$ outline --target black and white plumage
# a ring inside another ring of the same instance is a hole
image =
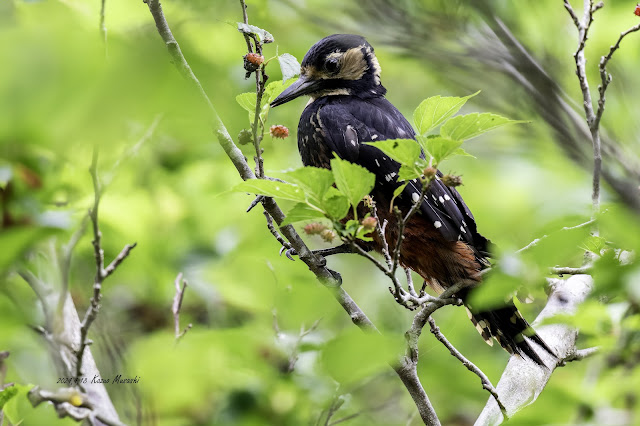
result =
[[[388,211],[394,191],[400,185],[397,181],[399,165],[378,149],[365,143],[389,139],[415,139],[415,132],[403,115],[384,97],[386,90],[381,83],[379,65],[373,49],[364,38],[356,35],[338,34],[324,38],[312,47],[303,60],[300,78],[272,102],[273,107],[303,95],[312,97],[302,114],[298,129],[298,147],[304,165],[328,168],[334,155],[364,167],[377,176],[375,186],[371,194],[377,204],[380,219],[389,221],[386,238],[393,248],[398,237],[395,216]],[[438,292],[463,280],[480,280],[478,273],[488,266],[488,241],[478,232],[474,217],[458,192],[442,183],[439,171],[421,201],[419,212],[406,225],[400,260],[402,264],[420,274],[431,287]],[[468,306],[470,318],[485,340],[490,343],[493,336],[509,353],[523,354],[540,364],[544,364],[522,335],[526,335],[551,353],[551,351],[530,327],[511,302],[498,309],[490,311],[477,311]],[[405,212],[421,195],[421,185],[415,181],[409,183],[395,203]],[[456,295],[465,300],[469,290],[463,290]],[[381,241],[374,241],[375,249],[381,251]]]
[[[362,143],[391,139],[415,139],[415,132],[403,115],[387,100],[383,97],[336,95],[322,97],[309,104],[302,114],[298,130],[299,138],[299,150],[304,164],[329,168],[329,162],[335,152],[342,159],[361,165],[376,175],[377,186],[392,191],[398,186],[397,179],[399,165],[375,147]],[[448,187],[437,178],[431,184],[422,202],[420,210],[449,241],[464,241],[478,249],[482,253],[487,254],[487,240],[478,233],[474,217],[456,190]],[[412,201],[421,194],[421,185],[413,181],[405,188],[402,198]],[[332,122],[331,126],[323,125]]]

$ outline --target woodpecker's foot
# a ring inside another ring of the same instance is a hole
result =
[[[336,271],[329,269],[328,270],[336,281],[337,283],[336,287],[338,287],[342,285],[342,279],[341,274]]]
[[[296,250],[295,249],[291,247],[289,243],[286,244],[288,245],[283,245],[280,250],[279,255],[280,253],[280,257],[284,252],[286,257],[292,261],[296,261],[295,260],[292,256],[296,256],[298,255]]]

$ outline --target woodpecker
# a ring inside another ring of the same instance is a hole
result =
[[[364,167],[377,177],[371,194],[378,207],[379,220],[388,220],[385,237],[392,248],[398,240],[397,218],[389,210],[395,189],[400,185],[397,180],[399,165],[378,149],[365,143],[398,138],[415,139],[416,135],[412,127],[399,111],[385,98],[386,90],[381,83],[381,68],[371,45],[361,35],[335,34],[322,39],[310,48],[303,60],[299,79],[272,101],[272,108],[307,94],[310,99],[301,116],[298,129],[298,146],[303,165],[330,168],[330,160],[335,156]],[[419,274],[436,293],[441,293],[447,288],[463,280],[481,281],[480,272],[490,266],[488,240],[479,233],[472,213],[456,190],[445,185],[439,178],[443,175],[439,172],[420,201],[421,185],[414,181],[409,183],[394,204],[406,212],[413,202],[420,202],[420,208],[405,225],[404,240],[400,254],[400,263]],[[504,306],[491,310],[475,310],[468,302],[469,289],[464,289],[456,294],[466,305],[469,317],[485,341],[491,345],[494,339],[511,354],[524,355],[540,365],[545,365],[525,337],[532,340],[554,356],[553,352],[535,332],[510,300]],[[382,252],[382,242],[374,235],[373,249]]]

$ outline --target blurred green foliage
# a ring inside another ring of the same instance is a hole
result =
[[[140,376],[136,385],[106,385],[123,421],[131,424],[186,425],[314,425],[338,399],[341,405],[331,421],[357,414],[348,424],[405,425],[416,408],[386,362],[403,351],[402,337],[413,315],[395,303],[387,292],[388,282],[366,260],[350,254],[328,259],[329,267],[341,272],[345,287],[385,336],[377,339],[362,334],[303,264],[278,256],[279,244],[270,236],[259,208],[243,213],[254,197],[228,191],[241,180],[210,132],[206,107],[173,67],[145,4],[121,0],[106,0],[107,46],[98,28],[100,1],[6,1],[0,3],[0,188],[0,350],[10,350],[5,381],[54,388],[57,376],[43,340],[28,327],[43,322],[37,298],[15,271],[26,267],[54,285],[59,282],[58,255],[89,209],[93,195],[88,170],[94,145],[100,150],[99,174],[107,186],[99,209],[105,257],[112,260],[126,243],[139,243],[131,256],[105,284],[101,315],[92,329],[93,349],[103,376]],[[544,280],[551,265],[580,266],[589,228],[559,231],[586,221],[590,215],[590,173],[576,167],[556,148],[542,122],[514,101],[512,117],[532,121],[481,137],[467,148],[477,159],[459,156],[447,162],[445,171],[462,173],[465,185],[459,190],[473,211],[481,231],[495,243],[497,270],[486,284],[488,301],[523,286],[537,298],[534,304],[520,307],[530,319],[544,303]],[[594,295],[569,321],[584,330],[582,345],[602,345],[603,354],[557,371],[538,401],[511,421],[515,424],[570,423],[603,407],[630,408],[638,419],[638,385],[640,271],[634,263],[621,268],[612,251],[596,261]],[[235,24],[242,17],[238,2],[166,1],[162,4],[177,41],[233,136],[248,126],[246,111],[234,101],[238,95],[255,90],[254,79],[245,80],[242,57],[247,47]],[[249,0],[249,22],[272,33],[276,42],[265,47],[265,58],[289,52],[300,60],[313,42],[335,30],[318,25],[329,12],[350,33],[362,30],[352,19],[355,2],[308,0],[302,14],[285,1]],[[558,1],[499,2],[497,10],[518,27],[517,36],[538,56],[548,58],[572,97],[580,99],[573,68],[574,27]],[[470,424],[489,398],[477,379],[427,333],[421,338],[419,374],[443,424]],[[421,100],[434,95],[466,96],[469,90],[451,91],[433,69],[377,44],[375,30],[365,34],[376,48],[389,98],[408,118]],[[638,53],[630,39],[611,66],[614,75],[602,124],[626,146],[637,145]],[[434,314],[444,334],[496,383],[508,354],[483,344],[461,309],[445,308]],[[293,134],[286,140],[264,138],[266,174],[300,167],[294,131],[303,104],[301,100],[277,108],[268,115],[268,124],[285,124]],[[639,252],[639,219],[606,194],[599,229],[608,247]],[[586,50],[592,66],[622,30],[635,23],[630,2],[610,1],[598,15]],[[90,236],[87,231],[73,254],[70,291],[79,310],[87,307],[95,270]],[[23,387],[5,406],[5,414],[28,425],[73,424],[68,420],[57,420],[51,406],[29,407]],[[178,271],[189,281],[180,321],[195,324],[176,346],[170,308]],[[470,73],[470,84],[483,93],[469,100],[462,112],[487,110],[480,103],[507,103]],[[469,13],[459,2],[431,2],[462,17]],[[519,255],[515,251],[544,234],[550,237]],[[276,61],[267,70],[273,82],[282,78]],[[620,321],[631,300],[637,312]],[[319,319],[318,327],[301,339],[299,334]],[[307,241],[315,248],[327,246],[314,236]],[[253,158],[251,145],[241,147],[248,159]],[[600,371],[585,384],[585,374]]]

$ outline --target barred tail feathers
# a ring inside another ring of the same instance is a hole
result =
[[[481,312],[473,312],[467,307],[468,316],[482,337],[489,345],[493,345],[493,338],[506,350],[512,354],[525,355],[539,365],[544,366],[545,364],[532,347],[526,338],[530,339],[540,346],[547,352],[555,357],[555,354],[537,334],[512,303],[504,307],[489,311]]]

